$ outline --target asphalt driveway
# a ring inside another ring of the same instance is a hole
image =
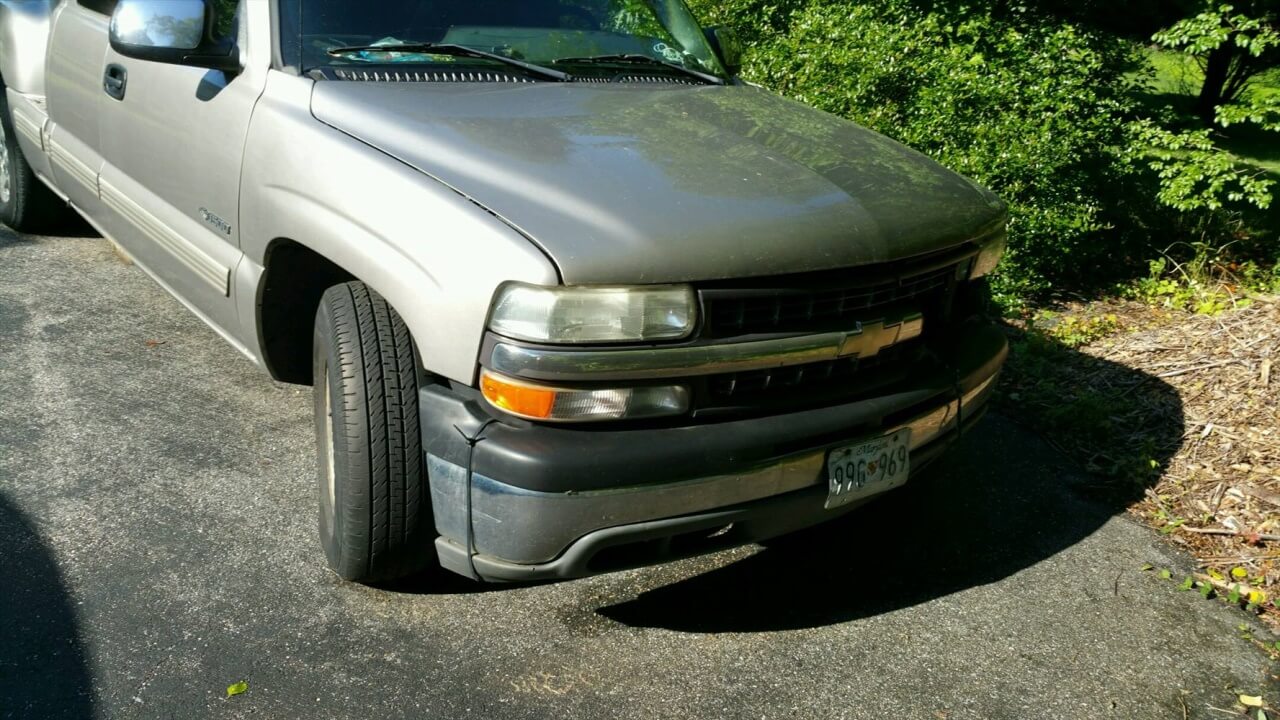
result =
[[[1122,517],[1120,503],[1087,491],[1089,484],[1039,440],[1005,419],[992,416],[929,476],[846,520],[786,541],[656,568],[552,585],[486,589],[457,579],[436,590],[424,581],[382,591],[343,583],[325,569],[315,538],[309,389],[274,384],[100,239],[22,237],[0,232],[0,718],[948,718],[1223,718],[1239,692],[1277,698],[1271,661],[1239,634],[1245,614],[1175,589],[1140,566],[1190,567],[1154,534]],[[249,691],[224,700],[226,686],[243,679]]]

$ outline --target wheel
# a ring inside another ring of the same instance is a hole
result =
[[[391,580],[419,572],[434,556],[433,543],[435,536],[419,433],[417,361],[412,339],[404,322],[385,300],[358,281],[335,286],[324,293],[315,318],[313,352],[314,402],[318,449],[319,534],[330,568],[344,579],[366,584]]]
[[[34,232],[50,227],[59,216],[59,201],[55,194],[35,176],[19,148],[3,83],[0,83],[0,223],[20,232]]]

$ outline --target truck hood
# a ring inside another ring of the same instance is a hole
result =
[[[972,240],[1004,220],[1005,205],[991,193],[912,150],[854,124],[751,87],[553,84],[449,84],[319,81],[313,92],[312,111],[317,119],[432,176],[497,215],[538,244],[557,265],[566,283],[659,283],[764,276],[862,265],[913,256]],[[423,217],[424,232],[430,232],[431,218]]]

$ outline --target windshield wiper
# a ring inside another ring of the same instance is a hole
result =
[[[596,63],[605,64],[610,63],[643,64],[665,67],[697,78],[711,84],[724,85],[726,80],[715,75],[696,70],[674,62],[670,62],[642,54],[616,54],[614,55],[603,55],[573,58],[561,58],[554,60],[551,64],[570,63]]]
[[[435,43],[407,43],[394,45],[371,45],[330,48],[326,53],[336,58],[361,52],[375,52],[436,54],[457,57],[467,57],[491,60],[522,69],[533,74],[549,79],[561,82],[568,82],[573,79],[570,74],[506,56],[462,45]]]

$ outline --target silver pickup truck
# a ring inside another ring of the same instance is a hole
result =
[[[980,416],[1007,353],[1003,333],[982,318],[981,284],[1005,248],[1006,207],[993,193],[886,138],[740,81],[740,47],[731,30],[703,27],[678,0],[0,0],[0,222],[34,231],[72,208],[254,363],[280,381],[314,386],[320,539],[330,566],[344,579],[377,583],[436,564],[486,582],[567,578],[650,564],[780,535],[830,519],[908,481]]]

